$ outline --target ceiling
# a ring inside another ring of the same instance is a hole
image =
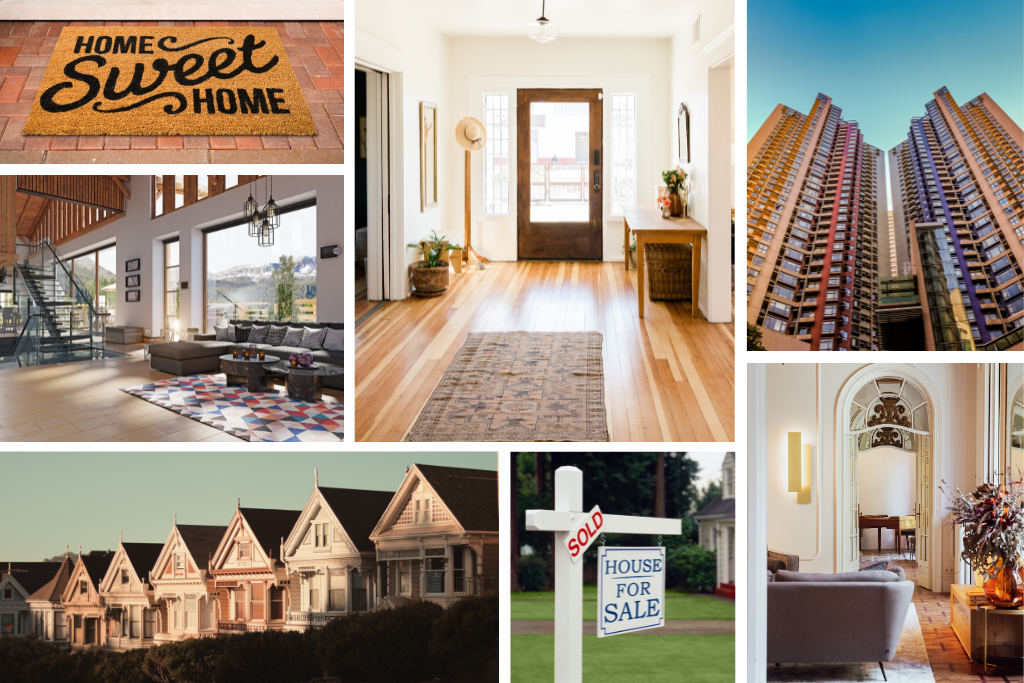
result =
[[[557,24],[560,38],[590,38],[599,37],[632,38],[649,37],[670,38],[691,22],[694,0],[631,0],[614,2],[610,0],[546,0],[546,16],[551,22]],[[541,16],[541,0],[417,0],[407,6],[418,15],[418,19],[444,34],[451,36],[506,36],[527,38],[527,24]]]
[[[16,232],[19,237],[30,237],[40,218],[42,212],[49,201],[47,198],[36,196],[18,192],[16,195]]]

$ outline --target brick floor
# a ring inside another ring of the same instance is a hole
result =
[[[189,160],[210,163],[223,160],[228,151],[240,159],[272,149],[275,163],[343,163],[344,47],[343,22],[224,22],[220,21],[134,22],[0,22],[0,163],[41,163],[129,162],[148,163],[179,160],[186,153]],[[311,137],[211,136],[25,136],[21,134],[54,46],[63,26],[87,24],[113,26],[270,26],[277,30],[312,113],[319,134]]]

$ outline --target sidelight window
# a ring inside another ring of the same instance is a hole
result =
[[[509,97],[507,93],[502,94],[484,94],[484,125],[489,134],[484,152],[484,170],[485,214],[492,215],[509,215]]]
[[[636,204],[636,96],[631,94],[611,95],[611,112],[612,116],[611,131],[611,156],[610,160],[612,215],[622,215],[622,206]]]

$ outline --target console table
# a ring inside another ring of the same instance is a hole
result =
[[[989,608],[982,589],[973,585],[953,584],[951,588],[950,607],[950,625],[971,661],[976,662],[995,658],[1002,664],[1008,663],[1019,666],[1024,640],[1024,619],[1009,610],[993,610],[989,614],[981,608]]]
[[[630,231],[637,237],[637,288],[639,317],[644,317],[644,304],[646,289],[644,244],[650,243],[692,244],[692,270],[691,275],[692,285],[691,316],[697,317],[698,307],[701,255],[701,240],[707,232],[706,228],[689,218],[662,218],[660,209],[652,205],[623,205],[624,223],[624,239],[625,269],[629,271]]]

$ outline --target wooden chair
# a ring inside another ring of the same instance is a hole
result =
[[[916,515],[910,515],[908,516],[900,516],[899,523],[900,528],[899,533],[906,541],[907,548],[912,557],[911,559],[916,559]]]

